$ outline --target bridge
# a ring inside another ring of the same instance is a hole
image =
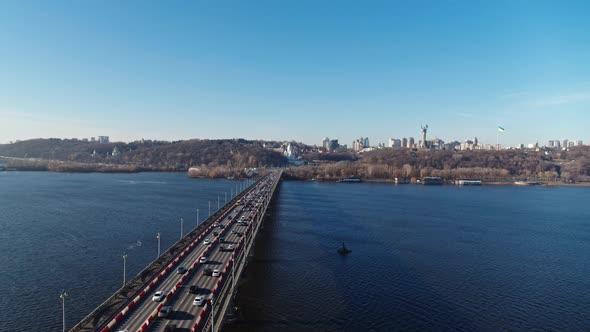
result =
[[[233,309],[233,299],[237,291],[237,282],[245,267],[256,237],[281,177],[282,171],[273,170],[240,193],[203,223],[193,230],[171,247],[130,281],[71,329],[70,332],[106,331],[217,331],[221,329],[226,314]]]

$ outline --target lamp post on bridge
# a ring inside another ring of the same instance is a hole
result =
[[[157,256],[159,259],[161,251],[160,238],[161,240],[160,232],[157,233],[158,247],[158,254]]]
[[[126,282],[126,265],[127,253],[126,253],[122,256],[123,260],[123,286],[125,286]]]
[[[209,200],[208,204],[209,202],[209,216],[211,216],[211,201]]]
[[[215,329],[214,318],[214,306],[215,298],[213,295],[211,298],[211,307],[212,305],[211,316],[212,327],[211,331],[214,332],[215,332],[214,327]]]
[[[197,212],[196,216],[197,220],[197,228],[199,225],[199,210],[197,207]]]
[[[217,204],[218,202],[217,206],[218,204],[217,208],[219,211],[220,207],[220,194],[218,194],[218,197]]]
[[[62,300],[62,316],[63,328],[63,332],[67,331],[66,330],[65,310],[65,297],[69,295],[67,293],[64,288],[60,294],[60,296],[59,296]]]
[[[183,218],[180,218],[180,239],[184,238],[183,237]]]
[[[227,192],[223,193],[225,194],[224,204],[227,204]]]

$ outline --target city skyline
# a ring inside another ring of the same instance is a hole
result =
[[[0,3],[0,43],[4,53],[0,65],[0,143],[33,138],[110,136],[112,141],[131,141],[143,138],[164,140],[236,138],[295,141],[318,146],[326,135],[350,146],[357,137],[368,136],[374,146],[392,138],[419,137],[421,125],[429,123],[428,137],[450,141],[477,138],[483,143],[495,144],[497,125],[508,129],[500,135],[500,145],[509,146],[566,139],[590,141],[588,132],[590,97],[590,74],[587,12],[590,6],[583,2],[569,2],[567,7],[559,4],[498,2],[486,4],[461,3],[397,4],[370,2],[361,5],[305,2],[279,4],[271,2],[229,5],[200,3],[144,4],[105,2],[93,3],[10,1]]]

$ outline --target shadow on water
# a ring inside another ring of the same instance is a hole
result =
[[[329,231],[315,234],[313,230],[305,227],[292,230],[285,225],[300,222],[318,222],[313,210],[297,209],[297,215],[291,214],[291,207],[298,205],[281,195],[275,208],[273,218],[265,221],[265,232],[259,234],[247,271],[248,277],[239,288],[236,303],[239,308],[237,320],[223,327],[228,331],[296,331],[311,330],[334,331],[365,330],[438,330],[471,331],[479,329],[470,322],[475,311],[465,311],[463,306],[455,305],[452,300],[432,286],[432,281],[425,279],[419,270],[398,253],[388,257],[388,264],[403,272],[403,282],[408,285],[382,285],[398,292],[392,299],[387,297],[392,291],[388,290],[384,296],[379,289],[382,283],[394,283],[401,281],[387,276],[389,269],[381,271],[379,261],[369,265],[373,268],[367,277],[356,279],[357,267],[363,260],[369,260],[374,255],[367,252],[367,241],[358,237],[357,232],[364,230],[353,225],[346,234],[336,234]],[[346,256],[338,255],[337,250],[343,240],[352,252]],[[339,219],[354,220],[359,218],[343,209],[339,209]],[[433,308],[421,305],[421,301],[433,301]],[[400,243],[397,239],[388,244]],[[369,286],[369,293],[362,290]],[[317,204],[330,204],[323,201]],[[320,306],[312,303],[321,302]]]

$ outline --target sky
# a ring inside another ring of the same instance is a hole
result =
[[[502,146],[537,142],[544,144],[550,139],[590,140],[590,1],[344,1],[275,0],[271,1],[48,1],[0,0],[0,143],[33,138],[80,138],[105,135],[116,141],[144,139],[237,138],[297,141],[319,145],[326,136],[351,146],[353,138],[368,136],[373,146],[390,138],[419,137],[421,125],[429,125],[428,136],[450,141],[477,138],[484,143],[496,143],[498,124],[507,130],[499,135]]]

